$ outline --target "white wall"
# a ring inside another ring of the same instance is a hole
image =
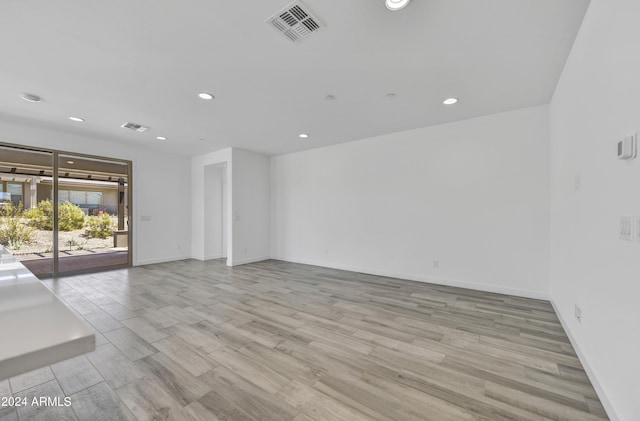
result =
[[[267,156],[239,149],[233,149],[232,155],[233,169],[233,210],[231,214],[233,238],[233,256],[232,265],[242,264],[270,258],[270,161]]]
[[[224,200],[224,175],[226,171],[226,167],[219,165],[209,165],[205,167],[205,183],[204,200],[205,212],[204,225],[205,259],[214,259],[221,258],[226,256],[225,243],[225,231],[223,225],[225,221],[224,214],[225,201]]]
[[[269,173],[270,163],[269,158],[263,155],[239,149],[227,149],[191,158],[192,159],[192,257],[201,260],[206,259],[205,240],[205,208],[205,167],[222,163],[226,165],[226,189],[227,265],[232,266],[270,258],[270,212]]]
[[[619,239],[619,220],[622,215],[640,217],[640,159],[629,165],[616,159],[616,141],[640,129],[640,28],[640,3],[636,0],[592,0],[591,4],[558,85],[550,108],[552,141],[551,260],[551,295],[559,313],[591,373],[592,380],[600,390],[601,397],[611,417],[626,420],[640,420],[640,246],[639,242],[630,243]],[[583,315],[581,324],[574,317],[574,304],[581,307]],[[575,178],[578,174],[581,180],[579,190],[575,190]]]
[[[190,198],[189,184],[190,164],[189,158],[155,152],[149,148],[141,148],[82,135],[5,121],[0,121],[0,141],[9,143],[124,159],[133,161],[133,249],[133,264],[138,265],[186,258],[191,254],[189,241],[190,216],[188,205]],[[140,221],[140,215],[151,216],[151,222]]]
[[[533,297],[548,297],[549,136],[547,107],[543,106],[394,134],[271,158],[272,206],[272,255],[279,259],[399,277]],[[439,268],[434,268],[434,260],[439,260]]]

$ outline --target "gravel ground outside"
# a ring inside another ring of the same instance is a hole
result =
[[[91,250],[113,248],[114,243],[112,235],[106,239],[92,238],[85,237],[85,230],[81,229],[67,232],[61,231],[58,235],[59,237],[60,251],[76,251]],[[13,255],[17,257],[26,255],[52,253],[53,245],[53,235],[52,231],[34,230],[31,243],[22,245],[18,250],[7,248]]]

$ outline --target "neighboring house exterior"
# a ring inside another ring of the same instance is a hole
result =
[[[69,201],[84,210],[87,215],[97,215],[100,211],[113,215],[117,214],[118,204],[118,182],[83,180],[66,180],[61,178],[59,184],[60,185],[58,195],[59,202]],[[11,202],[17,206],[21,201],[25,210],[37,206],[38,202],[47,199],[52,199],[52,177],[20,176],[14,174],[0,173],[0,202]],[[127,196],[125,193],[125,201]]]

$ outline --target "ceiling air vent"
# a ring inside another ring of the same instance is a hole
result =
[[[144,132],[146,131],[150,128],[139,124],[130,122],[125,122],[121,127],[139,132]]]
[[[269,25],[292,41],[299,41],[307,37],[324,26],[317,17],[316,17],[299,1],[295,1],[265,21]]]

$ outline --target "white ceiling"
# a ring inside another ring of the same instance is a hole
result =
[[[415,0],[400,12],[388,12],[382,0],[302,0],[327,27],[299,43],[293,43],[263,22],[291,1],[287,0],[252,0],[238,1],[204,0],[28,0],[3,0],[0,5],[0,118],[21,121],[191,156],[231,146],[272,154],[302,150],[394,132],[548,103],[587,7],[589,0]],[[152,127],[147,133],[129,132],[119,126],[128,120]],[[24,91],[42,96],[42,103],[28,103],[19,97]],[[456,106],[445,107],[440,102],[451,95],[461,98]],[[212,92],[217,99],[207,102],[196,98],[200,91]],[[72,123],[67,116],[85,117],[86,123]],[[309,133],[309,140],[299,140],[298,133]],[[335,101],[324,101],[326,94],[336,95]],[[168,141],[157,141],[156,136],[168,136]]]

